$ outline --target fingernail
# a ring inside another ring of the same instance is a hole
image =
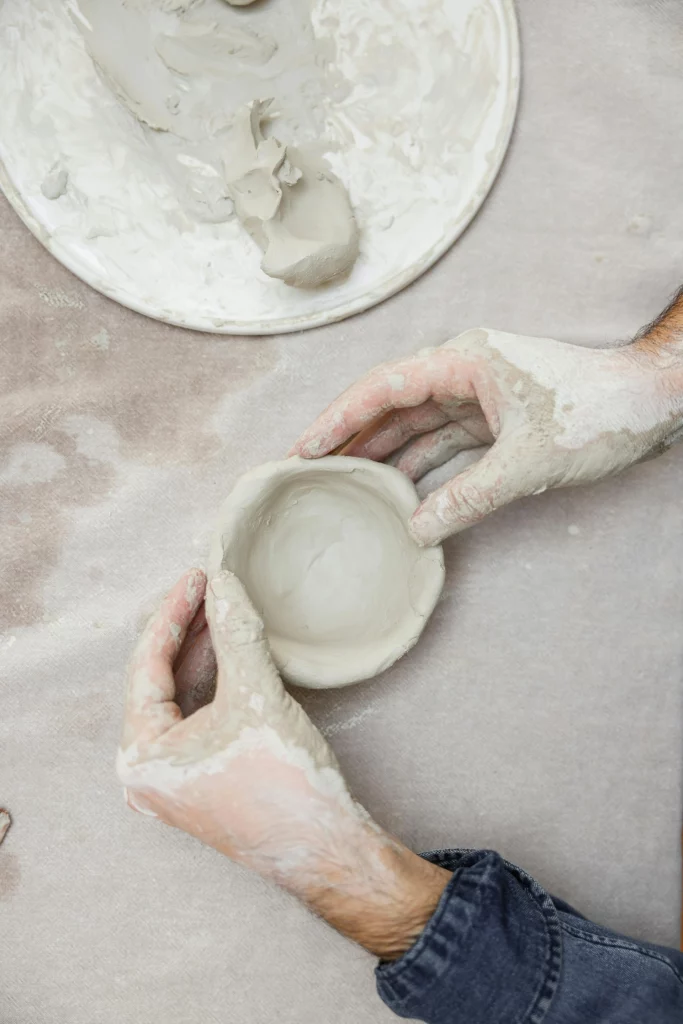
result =
[[[201,600],[201,595],[206,580],[205,573],[199,567],[194,567],[188,571],[185,584],[185,594],[188,605],[193,606]]]
[[[220,573],[213,578],[210,583],[210,588],[215,598],[219,600],[227,600],[234,594],[234,585],[237,578],[233,573],[226,569],[222,569]]]
[[[218,625],[224,623],[229,616],[232,604],[231,582],[234,577],[227,570],[223,571],[212,579],[209,584],[209,589],[211,593],[211,600],[207,607],[207,617]]]
[[[298,443],[292,453],[300,456],[300,457],[309,459],[319,457],[321,450],[324,447],[322,438],[316,437],[304,443]]]

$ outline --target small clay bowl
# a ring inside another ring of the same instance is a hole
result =
[[[299,685],[315,688],[342,686],[371,678],[391,665],[416,643],[439,597],[445,577],[442,548],[420,548],[408,533],[408,522],[419,502],[413,483],[395,468],[363,459],[340,456],[308,461],[297,457],[260,466],[241,477],[223,505],[209,559],[209,579],[224,567],[238,575],[263,619],[273,658],[284,678]]]

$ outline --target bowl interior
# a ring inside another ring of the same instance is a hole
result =
[[[253,523],[243,555],[245,584],[263,614],[269,633],[297,642],[319,644],[362,643],[392,632],[409,605],[409,583],[413,565],[420,551],[411,543],[406,543],[407,529],[396,509],[381,495],[351,474],[311,473],[281,483],[266,499],[257,520]]]
[[[252,510],[230,562],[262,615],[272,650],[284,671],[288,661],[306,659],[314,673],[316,664],[326,674],[333,658],[340,658],[340,672],[353,674],[352,662],[373,664],[384,658],[389,662],[414,642],[417,612],[419,628],[431,607],[421,616],[419,607],[425,580],[424,552],[411,540],[406,524],[410,510],[398,508],[395,498],[364,478],[362,473],[310,471],[280,480],[261,494],[257,509]]]
[[[419,548],[412,538],[407,525],[420,500],[410,480],[394,468],[363,459],[332,456],[311,461],[295,457],[257,467],[240,478],[222,507],[209,562],[210,576],[224,568],[238,575],[264,621],[267,638],[276,664],[285,680],[313,688],[342,686],[375,676],[407,652],[418,639],[438,599],[445,578],[442,548]]]

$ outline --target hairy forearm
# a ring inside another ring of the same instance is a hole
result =
[[[327,856],[317,867],[314,879],[304,877],[299,884],[287,886],[314,911],[338,931],[384,960],[396,959],[412,946],[431,917],[450,878],[450,873],[426,861],[372,824],[363,827],[353,847],[337,850],[334,858]]]
[[[648,354],[660,356],[673,356],[680,357],[683,361],[683,289],[682,287],[669,304],[655,320],[641,329],[635,339],[635,344],[638,349]]]
[[[683,289],[682,287],[669,304],[656,319],[639,331],[629,349],[637,361],[656,382],[655,392],[668,408],[668,430],[643,458],[651,458],[665,452],[676,442],[681,440],[683,433]]]

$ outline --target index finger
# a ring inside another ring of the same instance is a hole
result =
[[[404,359],[379,365],[350,387],[330,405],[300,437],[288,454],[311,458],[317,458],[328,454],[382,414],[391,410],[422,405],[431,395],[438,362],[438,350],[428,350]]]
[[[206,577],[203,571],[195,568],[185,573],[166,596],[157,612],[151,617],[135,649],[130,663],[127,682],[124,718],[124,745],[131,743],[144,731],[150,738],[159,736],[183,716],[175,701],[173,664],[189,627],[204,598],[206,587]]]

